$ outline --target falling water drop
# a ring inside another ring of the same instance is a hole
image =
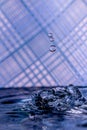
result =
[[[54,42],[54,38],[52,33],[48,33],[48,35],[50,42]]]
[[[55,45],[51,45],[49,50],[51,51],[49,52],[55,52],[56,50],[56,46]]]
[[[50,37],[50,42],[54,42],[54,38],[52,37]]]
[[[53,37],[53,34],[52,33],[48,33],[48,37]]]
[[[55,40],[52,33],[48,33],[49,40],[52,44],[50,46],[50,50],[49,48],[50,52],[55,52],[56,51],[56,47],[54,43]]]

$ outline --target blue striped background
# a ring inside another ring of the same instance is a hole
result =
[[[26,0],[0,0],[0,87],[21,87],[42,86],[65,85],[73,84],[76,85],[87,85],[87,0],[53,0]],[[52,33],[54,37],[54,43],[56,47],[56,52],[50,52],[49,50],[51,43],[48,36],[49,33]]]

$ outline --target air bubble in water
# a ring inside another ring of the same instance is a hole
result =
[[[56,46],[55,45],[51,45],[49,50],[51,51],[49,52],[55,52],[56,50]]]

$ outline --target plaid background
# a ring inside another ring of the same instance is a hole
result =
[[[71,84],[78,85],[87,85],[87,0],[0,0],[0,87],[19,87],[26,86],[24,87],[37,86],[44,86],[63,85],[67,85]],[[52,53],[49,50],[51,44],[49,40],[48,33],[52,33],[55,39],[56,51]]]

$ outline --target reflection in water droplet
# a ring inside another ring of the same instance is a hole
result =
[[[49,50],[51,51],[49,52],[55,52],[56,50],[56,46],[55,45],[51,45]]]

